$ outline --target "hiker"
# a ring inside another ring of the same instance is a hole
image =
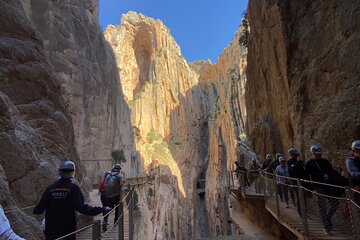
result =
[[[262,166],[262,170],[266,170],[270,165],[270,164],[272,161],[272,156],[271,154],[267,154],[266,157],[266,158]]]
[[[350,182],[352,189],[357,190],[355,191],[360,191],[360,140],[357,140],[352,143],[351,147],[353,154],[353,156],[348,157],[345,162],[346,163],[346,167],[350,176]],[[355,203],[356,202],[359,206],[360,204],[360,193],[356,192],[354,192]]]
[[[288,197],[288,187],[290,182],[288,178],[289,178],[289,172],[287,162],[285,158],[281,156],[279,159],[280,165],[276,167],[275,172],[277,185],[278,193],[282,203],[285,199],[286,207],[287,208],[289,208]]]
[[[295,178],[295,167],[297,163],[297,159],[299,155],[298,150],[292,147],[288,149],[288,153],[292,156],[291,157],[287,162],[289,173],[289,177],[294,178]],[[291,185],[289,188],[290,195],[293,205],[296,206],[295,199],[295,197],[297,189],[297,184],[296,180],[295,180],[288,181],[292,184]]]
[[[273,161],[271,153],[266,155],[266,159],[264,162],[262,166],[262,171],[264,175],[265,190],[263,191],[266,191],[265,195],[268,191],[269,196],[272,196],[274,191],[274,188],[272,183],[273,177],[271,174],[269,174],[268,170],[271,163]]]
[[[312,188],[319,194],[317,199],[317,203],[321,217],[324,227],[324,233],[331,236],[333,229],[332,218],[339,206],[339,201],[335,198],[327,197],[323,195],[327,195],[332,196],[336,194],[333,187],[327,185],[312,183]],[[322,158],[322,151],[321,147],[317,145],[313,145],[310,150],[312,154],[312,158],[307,161],[305,167],[305,171],[309,176],[310,180],[314,182],[325,183],[330,183],[330,179],[334,171],[332,166],[330,162],[326,159]]]
[[[105,180],[108,175],[111,174],[111,171],[107,171],[106,173],[105,171],[104,177],[101,181],[99,185],[99,190],[98,188],[100,195],[101,202],[103,206],[104,207],[105,207],[109,204],[107,204],[107,199],[104,192],[105,184]],[[105,215],[105,213],[102,214]]]
[[[236,160],[234,163],[236,166],[236,176],[238,180],[239,184],[239,187],[240,189],[243,184],[244,186],[245,187],[250,187],[250,185],[249,181],[247,177],[247,170],[244,166],[242,162],[240,160]],[[240,173],[242,177],[243,175],[244,177],[244,183],[241,182]]]
[[[277,153],[275,156],[275,159],[271,162],[269,166],[269,167],[265,170],[269,173],[273,174],[277,166],[280,165],[279,159],[282,155],[281,153]]]
[[[4,211],[1,205],[0,206],[0,239],[3,240],[24,240],[26,239],[22,238],[15,234],[13,230],[11,229],[9,221],[4,213]]]
[[[300,154],[296,148],[291,147],[288,151],[291,156],[291,158],[287,161],[289,171],[289,175],[291,178],[302,179],[308,179],[306,175],[305,169],[305,165],[301,158]],[[294,204],[297,207],[298,212],[301,217],[302,215],[300,206],[299,191],[299,190],[297,186],[297,180],[293,179],[291,181],[292,186],[291,189],[293,190],[291,194],[291,198],[296,198],[296,204]],[[306,199],[304,194],[304,199],[306,205]],[[300,183],[305,186],[306,184],[302,182]],[[294,203],[294,199],[292,199],[293,203]]]
[[[261,192],[260,185],[260,170],[261,168],[259,164],[257,163],[256,158],[253,158],[251,162],[249,164],[249,175],[250,185],[254,184],[254,186],[256,193],[260,193]]]
[[[120,201],[120,197],[122,186],[124,185],[125,181],[125,177],[123,173],[121,171],[122,168],[120,164],[115,164],[112,169],[110,173],[106,176],[105,180],[104,193],[106,200],[106,207],[108,207],[112,209],[115,207],[115,213],[114,224],[116,223],[118,219],[119,207],[118,205]],[[108,220],[108,216],[106,211],[103,221],[102,225],[103,231],[107,231]]]
[[[86,215],[94,216],[108,210],[103,207],[92,207],[84,203],[84,197],[79,187],[71,181],[73,180],[75,173],[75,164],[71,161],[67,160],[62,162],[58,170],[59,174],[61,178],[56,182],[47,187],[40,201],[35,207],[33,211],[34,214],[42,214],[45,210],[45,234],[46,240],[52,240],[76,231],[77,224],[76,215],[76,211]],[[72,234],[64,239],[68,240],[76,240],[76,234]]]

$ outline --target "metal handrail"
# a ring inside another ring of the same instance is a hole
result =
[[[111,213],[116,210],[117,206],[118,208],[121,202],[124,202],[129,194],[133,189],[133,187],[132,185],[128,192],[120,202],[119,200],[119,203],[115,206],[106,214],[102,217],[102,220]]]
[[[37,204],[26,207],[15,209],[11,209],[3,212],[6,214],[9,213],[16,212],[27,209],[34,208],[36,205]]]
[[[80,229],[78,229],[75,231],[65,235],[61,237],[56,239],[57,240],[63,239],[74,234],[81,232],[95,225],[93,223],[89,225]],[[124,202],[131,191],[132,191],[133,187],[131,187],[130,190],[118,204],[113,208],[105,215],[101,218],[103,219],[110,214],[123,202]],[[109,230],[101,235],[102,236],[113,228],[116,224],[114,224]],[[123,214],[121,214],[118,219],[116,223],[117,223],[122,215]]]
[[[322,197],[328,201],[338,201],[342,202],[343,209],[344,209],[350,214],[350,218],[346,218],[350,221],[343,221],[339,226],[341,228],[347,229],[352,225],[352,232],[355,239],[357,239],[360,237],[360,233],[358,229],[358,213],[360,210],[360,206],[355,202],[353,194],[357,191],[348,187],[336,185],[313,181],[305,179],[298,179],[289,177],[279,176],[290,180],[296,180],[297,185],[289,184],[281,184],[294,188],[294,187],[298,189],[298,194],[296,195],[298,199],[298,207],[300,207],[302,224],[304,228],[304,232],[302,233],[306,237],[310,235],[311,231],[307,222],[307,213],[306,209],[307,209],[306,199],[305,193],[310,193],[315,195],[318,197]],[[329,195],[322,192],[314,191],[307,188],[301,184],[302,182],[315,184],[343,189],[346,194],[345,197]],[[266,190],[265,188],[264,195],[266,200],[272,197],[276,198],[276,215],[279,221],[288,221],[286,215],[281,214],[284,211],[289,211],[285,208],[279,208],[278,188],[275,186],[276,196],[273,195],[267,196]],[[261,175],[265,181],[271,181],[270,185],[266,185],[271,187],[271,184],[276,184],[277,182],[274,178],[279,175],[270,173],[266,173]]]
[[[264,174],[268,176],[273,176],[274,178],[279,177],[290,180],[292,180],[295,182],[298,180],[302,181],[302,182],[315,184],[327,186],[331,187],[342,188],[346,190],[348,187],[349,186],[344,186],[331,184],[327,183],[314,181],[306,179],[289,177],[280,175],[278,175],[264,171],[263,169],[261,172],[260,170],[261,176],[262,176],[266,178],[266,176],[264,176]],[[228,171],[231,172],[238,172],[241,174],[246,172],[241,170],[239,171]],[[354,189],[351,190],[360,194],[360,191],[358,191]],[[296,185],[288,184],[291,186],[295,186]]]
[[[87,226],[77,230],[65,235],[60,237],[54,240],[60,240],[72,235],[87,229],[93,226],[95,224],[93,223]]]
[[[117,221],[106,231],[100,235],[99,239],[100,239],[108,234],[113,228],[119,224],[119,222],[124,215],[123,211],[118,217]],[[133,187],[132,185],[128,192],[122,199],[117,206],[116,206],[110,211],[112,211],[116,209],[116,207],[122,204],[124,204],[123,203],[129,195],[129,194],[133,192]],[[133,193],[129,201],[129,202],[126,207],[128,208],[130,205],[130,204],[134,197]],[[102,217],[104,218],[106,215]],[[109,214],[108,212],[107,216]]]

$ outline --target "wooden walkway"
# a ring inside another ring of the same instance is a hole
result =
[[[241,194],[244,199],[263,199],[264,197],[264,196],[263,192],[259,193],[256,193],[255,188],[254,190],[253,186],[249,187],[241,188],[238,187],[240,186],[238,180],[234,180],[233,185],[234,186],[230,186],[229,190],[237,194]],[[263,189],[262,191],[264,191]]]
[[[254,187],[239,188],[239,182],[236,180],[233,181],[233,186],[230,186],[229,190],[236,194],[240,194],[245,201],[254,199],[261,200],[265,200],[265,207],[270,214],[282,225],[290,231],[296,236],[300,239],[327,240],[347,240],[354,239],[352,232],[347,232],[340,229],[334,228],[333,233],[331,236],[325,234],[323,230],[324,228],[323,224],[320,218],[314,214],[310,214],[307,219],[307,221],[309,232],[309,236],[305,237],[305,229],[303,225],[302,220],[297,211],[297,209],[294,205],[290,204],[290,208],[286,208],[286,204],[280,201],[279,200],[280,215],[278,215],[276,202],[276,198],[274,194],[276,194],[275,189],[272,197],[267,196],[266,200],[263,193],[265,188],[264,187],[261,189],[262,193],[256,193]]]
[[[90,193],[90,201],[88,204],[92,206],[102,206],[100,198],[100,196],[97,189],[93,189]],[[128,221],[129,217],[128,214],[128,210],[125,205],[125,201],[124,204],[124,239],[127,240],[129,239],[129,226]],[[106,235],[101,237],[101,239],[114,240],[119,239],[118,234],[118,226],[114,226]],[[92,228],[89,228],[77,234],[77,239],[80,240],[87,240],[92,239]],[[109,229],[113,226],[114,218],[114,212],[109,215],[108,223],[109,221],[110,225],[108,225],[108,229]],[[102,215],[100,214],[96,216],[95,215],[94,220],[101,220],[102,222]],[[101,236],[104,233],[101,229]]]
[[[267,200],[265,206],[266,208],[277,220],[280,223],[294,234],[300,239],[304,239],[305,230],[300,217],[297,211],[297,208],[292,205],[288,208],[286,208],[286,204],[283,202],[279,202],[280,210],[280,217],[275,210],[277,209],[275,196]],[[341,240],[354,239],[352,233],[344,232],[338,229],[334,228],[333,235],[330,236],[325,234],[323,230],[324,228],[323,224],[319,218],[313,214],[309,214],[307,220],[309,231],[309,235],[306,239],[321,239],[328,240],[337,239]]]

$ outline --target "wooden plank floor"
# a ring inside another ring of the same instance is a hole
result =
[[[277,214],[276,201],[276,197],[271,197],[273,198],[268,199],[266,203],[266,209],[284,226],[291,231],[301,239],[304,238],[304,227],[301,220],[296,208],[292,205],[288,208],[286,208],[286,204],[280,201],[280,218]],[[340,239],[353,239],[352,234],[353,233],[345,232],[335,228],[331,236],[326,235],[323,231],[324,227],[320,219],[316,216],[310,214],[310,218],[307,218],[308,225],[309,229],[309,234],[310,234],[308,239],[335,239],[333,240]]]
[[[266,201],[266,208],[277,220],[281,224],[301,239],[305,238],[304,237],[304,226],[295,206],[291,204],[290,208],[286,208],[286,204],[281,202],[280,203],[280,213],[281,217],[277,216],[276,199],[275,197],[272,197]],[[326,235],[323,231],[324,227],[320,218],[315,215],[311,215],[310,218],[307,218],[309,230],[310,235],[308,239],[330,239],[335,239],[333,240],[342,239],[353,239],[352,233],[341,230],[335,228],[331,236]],[[264,198],[263,190],[262,188],[262,193],[256,193],[253,186],[245,189],[245,198],[252,199],[256,198],[257,199]],[[244,196],[244,191],[239,188],[239,184],[237,180],[234,180],[234,186],[230,187],[230,190],[234,192],[240,193]]]
[[[240,184],[239,186],[238,180],[234,180],[234,186],[231,186],[230,189],[231,191],[239,193],[240,192],[244,198],[247,198],[260,199],[264,197],[263,188],[261,192],[262,193],[256,193],[255,189],[253,185],[250,187],[246,187],[245,190],[245,195],[244,197],[244,193],[243,189],[239,189]]]
[[[100,196],[97,189],[95,189],[90,192],[90,201],[88,204],[92,206],[102,206],[100,198]],[[124,239],[127,240],[129,239],[129,227],[128,220],[129,218],[127,209],[124,205]],[[77,234],[77,239],[80,240],[91,240],[92,238],[92,230],[93,229],[89,228]],[[106,235],[101,238],[102,239],[111,240],[109,239],[114,240],[118,239],[118,226],[114,226]],[[114,216],[114,212],[109,215],[108,223],[109,221],[110,225],[108,225],[108,229],[109,229],[113,226]],[[100,214],[96,216],[95,215],[94,220],[102,220],[102,215]],[[101,229],[101,234],[105,233]]]

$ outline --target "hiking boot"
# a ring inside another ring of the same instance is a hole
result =
[[[333,234],[331,229],[326,229],[325,227],[324,232],[325,234],[329,236],[331,236]]]
[[[103,222],[102,225],[102,229],[103,231],[107,231],[107,227],[108,223],[107,222]]]

